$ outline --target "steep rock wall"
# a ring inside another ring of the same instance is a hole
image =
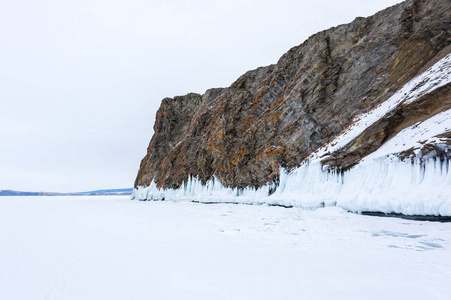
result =
[[[190,94],[185,96],[164,99],[157,113],[153,136],[139,170],[135,186],[148,186],[153,179],[158,187],[177,188],[192,175],[205,182],[215,175],[226,187],[257,187],[279,179],[279,166],[289,169],[299,166],[312,152],[329,142],[352,123],[355,117],[376,107],[385,101],[416,75],[448,52],[451,41],[451,5],[449,0],[409,0],[384,10],[368,18],[357,18],[351,23],[331,28],[313,35],[302,44],[289,50],[276,64],[250,71],[243,75],[228,88],[208,90],[204,95]],[[364,140],[377,143],[353,143],[351,159],[346,148],[328,160],[335,167],[349,167],[384,143],[389,137],[407,126],[426,109],[431,116],[448,108],[450,86],[445,86],[435,95],[447,105],[433,105],[435,97],[425,97],[422,102],[406,109],[381,123],[372,131],[367,131]]]

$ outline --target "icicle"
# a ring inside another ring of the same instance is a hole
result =
[[[441,215],[451,215],[451,160],[429,159],[421,163],[418,159],[402,161],[398,159],[378,159],[355,167],[344,172],[337,170],[324,170],[319,163],[304,164],[289,173],[281,167],[277,189],[275,183],[270,183],[258,189],[248,187],[244,188],[227,188],[222,185],[218,178],[214,177],[204,185],[198,177],[189,176],[187,181],[183,183],[179,189],[158,189],[154,181],[147,187],[139,187],[133,191],[133,199],[144,200],[154,199],[159,200],[211,202],[232,202],[254,204],[265,203],[299,207],[309,209],[325,206],[336,205],[352,211],[379,211],[389,213],[393,212],[406,214]]]

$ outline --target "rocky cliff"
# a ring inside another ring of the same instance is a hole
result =
[[[279,181],[280,167],[290,170],[315,157],[331,168],[348,169],[379,149],[404,129],[451,109],[451,85],[448,81],[450,64],[442,61],[451,51],[451,0],[408,0],[367,18],[357,18],[352,22],[317,33],[283,55],[276,64],[249,71],[236,80],[230,87],[207,90],[204,95],[191,93],[185,96],[163,99],[156,116],[154,131],[146,156],[142,160],[134,186],[149,186],[153,180],[159,188],[177,188],[191,176],[198,177],[203,184],[215,175],[225,187],[259,187],[268,183]],[[337,138],[373,112],[389,102],[396,104],[339,146]],[[412,84],[414,77],[423,74],[441,60],[441,70]],[[450,128],[443,128],[440,133],[442,143],[449,144]],[[438,155],[439,147],[426,143],[423,148]],[[404,155],[418,152],[413,146],[403,151]],[[439,79],[430,80],[431,76],[441,71]]]

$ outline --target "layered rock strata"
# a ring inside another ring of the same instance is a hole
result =
[[[249,71],[236,80],[230,87],[207,90],[204,95],[191,93],[184,96],[163,99],[156,116],[153,136],[146,155],[142,160],[134,187],[150,185],[152,181],[160,188],[178,188],[192,176],[204,183],[214,176],[226,187],[260,187],[269,183],[279,181],[280,167],[289,170],[299,166],[320,149],[331,143],[353,125],[359,117],[376,109],[400,91],[402,87],[446,57],[451,51],[451,2],[447,0],[408,0],[367,18],[357,18],[352,22],[317,33],[283,55],[276,64]],[[404,129],[434,116],[451,108],[451,84],[446,82],[438,88],[432,88],[417,97],[414,102],[403,101],[342,147],[328,152],[320,160],[332,168],[347,169],[358,163],[361,159],[377,150]],[[449,139],[449,129],[443,128],[442,136]],[[435,146],[429,144],[424,149],[431,149]],[[422,87],[419,81],[417,89]]]

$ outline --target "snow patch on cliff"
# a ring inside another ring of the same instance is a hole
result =
[[[364,131],[399,105],[411,103],[417,100],[426,94],[434,90],[451,82],[451,54],[450,53],[424,72],[412,79],[391,97],[376,108],[370,112],[358,116],[354,119],[354,123],[342,133],[336,137],[333,141],[322,147],[308,157],[311,161],[323,159],[328,153],[335,152],[348,144]]]
[[[365,157],[359,164],[363,164],[374,159],[398,153],[412,148],[418,152],[424,144],[431,144],[442,145],[446,150],[446,144],[445,146],[446,139],[437,137],[439,135],[451,131],[451,110],[447,110],[432,117],[422,122],[420,122],[401,131],[394,137],[388,141],[376,151]]]
[[[213,179],[204,184],[196,178],[192,178],[178,189],[158,189],[153,181],[149,187],[140,187],[134,191],[132,199],[150,200],[191,201],[206,203],[225,203],[262,204],[290,206],[308,209],[313,209],[326,206],[338,206],[354,212],[373,211],[388,213],[400,213],[408,215],[432,215],[451,216],[451,161],[430,159],[423,163],[406,161],[402,161],[396,158],[389,159],[377,159],[355,167],[343,173],[323,170],[320,163],[306,164],[289,173],[281,168],[279,185],[274,193],[275,185],[268,185],[258,189],[252,188],[226,188],[217,179]]]

